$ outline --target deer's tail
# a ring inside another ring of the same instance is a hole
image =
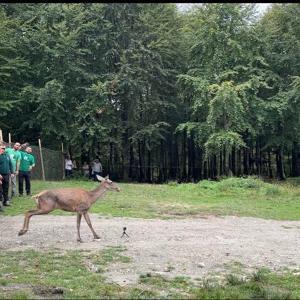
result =
[[[35,200],[36,204],[40,203],[38,202],[38,198],[46,191],[43,191],[37,194],[32,196],[31,198],[34,200]]]

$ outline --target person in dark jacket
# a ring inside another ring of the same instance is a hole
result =
[[[9,155],[5,152],[6,147],[3,143],[1,146],[0,144],[0,179],[2,183],[1,185],[0,183],[0,200],[1,204],[3,203],[4,206],[10,206],[8,195],[10,176],[14,176],[13,171],[13,166]],[[0,210],[3,210],[1,205]]]

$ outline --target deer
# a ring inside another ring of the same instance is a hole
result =
[[[77,213],[77,241],[82,243],[82,240],[80,236],[80,227],[82,215],[83,215],[93,235],[96,240],[100,238],[93,229],[88,212],[90,208],[98,199],[103,197],[106,191],[115,191],[120,192],[121,190],[117,184],[109,179],[109,176],[104,177],[97,175],[96,176],[100,184],[96,188],[90,191],[80,188],[61,188],[44,190],[31,197],[36,201],[37,209],[26,211],[23,227],[18,234],[19,236],[23,235],[28,231],[30,218],[34,215],[40,215],[47,214],[56,209]]]

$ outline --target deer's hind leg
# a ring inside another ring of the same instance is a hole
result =
[[[82,242],[80,235],[80,227],[82,215],[82,213],[78,212],[77,213],[77,240],[78,242]]]
[[[40,198],[37,202],[37,209],[27,211],[25,214],[25,217],[23,227],[19,232],[18,235],[24,235],[28,230],[30,218],[34,215],[38,215],[47,214],[55,209],[55,205],[54,202],[50,201],[47,201],[47,199]]]
[[[30,218],[34,215],[38,215],[47,214],[52,211],[52,209],[50,210],[35,209],[35,210],[26,211],[25,216],[23,227],[19,232],[18,235],[24,235],[28,230]]]

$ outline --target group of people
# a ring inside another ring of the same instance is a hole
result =
[[[83,176],[93,180],[97,182],[97,178],[96,175],[102,175],[102,169],[103,171],[102,165],[99,159],[97,158],[89,164],[85,161],[82,166],[82,172]],[[72,177],[73,173],[73,169],[76,168],[76,163],[71,160],[70,156],[67,156],[65,160],[65,177],[68,178]]]
[[[30,177],[32,168],[35,167],[35,159],[32,153],[32,149],[27,142],[22,145],[17,141],[12,148],[4,143],[0,143],[0,211],[3,211],[3,206],[10,206],[11,199],[16,196],[17,184],[17,176],[18,178],[18,188],[19,196],[23,196],[24,181],[25,179],[25,189],[28,196],[31,194],[31,186]],[[11,190],[10,198],[9,195],[9,190]]]

